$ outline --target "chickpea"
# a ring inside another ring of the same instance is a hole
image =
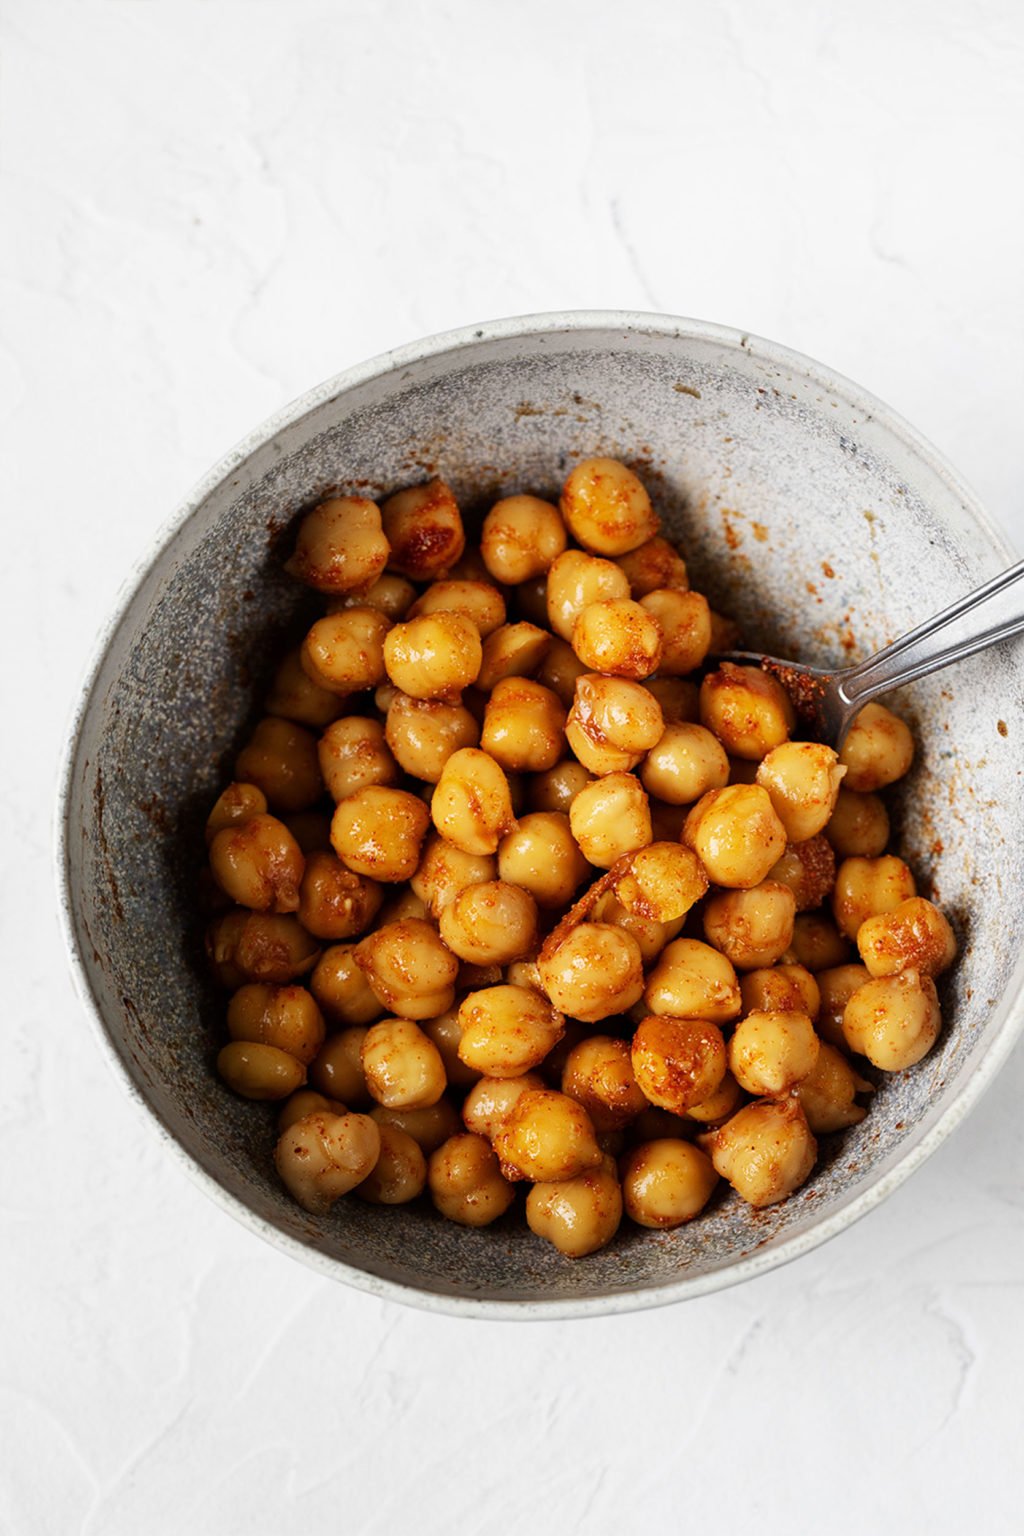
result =
[[[485,692],[489,692],[500,682],[508,678],[528,677],[538,670],[548,652],[552,637],[544,630],[526,621],[504,625],[489,635],[483,644],[481,666],[476,685]]]
[[[430,914],[426,904],[408,884],[394,888],[394,894],[381,908],[378,919],[378,928],[394,923],[403,922],[408,920],[429,921]]]
[[[670,677],[683,677],[702,665],[710,649],[711,633],[710,609],[706,597],[694,591],[656,590],[641,598],[641,606],[659,625],[664,638],[659,667],[661,673]]]
[[[484,1227],[504,1215],[514,1198],[514,1190],[502,1176],[497,1157],[484,1137],[466,1133],[453,1135],[429,1157],[428,1183],[434,1206],[448,1219],[468,1227]]]
[[[796,1012],[805,1014],[814,1021],[821,1010],[821,994],[818,983],[810,971],[799,965],[775,965],[751,970],[741,978],[740,987],[744,1013],[761,1012]]]
[[[470,620],[457,613],[440,612],[409,619],[393,626],[384,643],[383,654],[388,676],[394,685],[412,698],[454,700],[461,691],[476,681],[482,662],[482,646],[479,631]]]
[[[726,887],[748,889],[760,884],[784,852],[786,844],[785,832],[765,790],[757,785],[735,785],[708,791],[691,810],[684,825],[684,841],[699,857],[712,882]]]
[[[326,949],[314,968],[309,984],[311,991],[324,1015],[336,1026],[359,1026],[368,1024],[380,1016],[383,1010],[354,957],[355,946],[340,944]]]
[[[726,1071],[726,1049],[720,1028],[708,1020],[652,1015],[643,1020],[634,1034],[631,1047],[632,1064],[637,1083],[648,1100],[659,1107],[680,1115],[693,1105],[700,1105],[718,1090]]]
[[[391,631],[390,621],[378,610],[370,607],[355,607],[344,609],[316,621],[307,634],[300,651],[301,664],[311,680],[322,688],[342,696],[357,690],[375,688],[385,677],[385,638]]]
[[[606,1035],[594,1035],[580,1041],[569,1052],[561,1076],[561,1091],[584,1106],[597,1134],[617,1130],[632,1122],[647,1106],[648,1102],[636,1081],[632,1066],[629,1043],[624,1040]]]
[[[891,976],[873,979],[857,990],[847,1003],[843,1019],[843,1033],[850,1049],[867,1057],[876,1067],[889,1072],[900,1071],[918,1063],[934,1044],[941,1028],[941,1014],[934,982],[912,967]]]
[[[216,920],[207,931],[206,950],[212,965],[224,984],[234,987],[250,981],[284,984],[303,974],[313,966],[320,952],[318,944],[304,929],[296,917],[286,914],[258,913],[237,909]]]
[[[794,843],[804,842],[822,832],[834,810],[844,772],[836,753],[829,747],[817,742],[786,742],[767,753],[757,769],[756,781],[767,790],[777,814],[785,827],[788,840]]]
[[[817,1031],[824,1041],[840,1049],[846,1049],[846,1039],[841,1026],[846,1005],[853,993],[870,980],[870,974],[862,964],[848,964],[820,971],[815,978],[819,989],[821,1004],[816,1024]]]
[[[528,987],[538,991],[543,991],[540,981],[537,959],[526,959],[513,962],[504,970],[504,978],[509,984],[514,985]]]
[[[757,667],[723,663],[718,671],[708,675],[700,687],[700,721],[717,736],[730,755],[747,760],[761,760],[772,750],[787,740],[795,722],[793,706],[783,687],[774,677]]]
[[[279,1177],[298,1204],[314,1215],[325,1215],[336,1201],[363,1181],[371,1172],[380,1154],[381,1144],[379,1128],[368,1116],[357,1114],[337,1115],[316,1111],[294,1124],[281,1134],[275,1150],[274,1161]]]
[[[464,705],[438,700],[419,700],[398,692],[388,708],[386,735],[391,754],[405,772],[432,785],[438,782],[446,762],[454,752],[467,747],[476,747],[480,738],[479,728],[472,714]]]
[[[702,726],[688,722],[668,722],[660,739],[649,752],[640,771],[642,782],[649,793],[672,805],[684,805],[694,803],[711,790],[725,788],[729,779],[729,762],[724,750],[713,734]]]
[[[548,628],[547,605],[547,576],[538,576],[518,585],[513,593],[517,617],[543,629]]]
[[[318,591],[333,594],[364,590],[375,582],[388,560],[389,546],[383,531],[380,510],[373,501],[359,497],[333,497],[322,502],[304,517],[300,525],[294,552],[284,567],[290,574]]]
[[[804,1013],[784,1011],[753,1011],[737,1024],[728,1046],[728,1062],[730,1070],[741,1088],[758,1097],[778,1097],[788,1093],[813,1070],[818,1056],[819,1042],[810,1019]]]
[[[463,1062],[459,1054],[463,1030],[457,1005],[422,1023],[423,1031],[438,1049],[444,1066],[447,1082],[454,1087],[470,1087],[478,1081],[481,1074]]]
[[[883,853],[889,841],[890,829],[889,817],[883,802],[876,794],[859,794],[844,787],[839,790],[834,812],[825,828],[825,836],[840,859],[853,856],[876,857]]]
[[[390,545],[389,568],[416,581],[426,581],[444,576],[463,554],[465,539],[460,513],[452,491],[441,479],[435,479],[426,484],[402,491],[388,498],[381,507],[383,529]]]
[[[567,710],[572,705],[577,679],[586,673],[586,669],[568,642],[560,638],[552,636],[536,676],[537,680],[556,694]]]
[[[309,810],[281,818],[284,824],[295,840],[304,855],[317,851],[330,851],[330,816],[320,811]]]
[[[475,1072],[492,1079],[517,1079],[544,1060],[563,1034],[563,1017],[542,994],[532,989],[500,984],[471,993],[461,1003],[458,1016],[462,1034],[458,1052],[461,1061]]]
[[[452,1007],[458,963],[428,921],[410,918],[385,925],[363,939],[354,951],[354,958],[375,995],[391,1014],[414,1020],[429,1019]]]
[[[303,926],[316,937],[329,940],[340,940],[353,937],[365,931],[379,911],[383,900],[381,885],[349,870],[333,852],[317,851],[308,856],[300,891],[299,918]]]
[[[277,1130],[279,1135],[289,1129],[299,1121],[314,1113],[325,1112],[336,1115],[342,1115],[348,1112],[346,1106],[313,1090],[307,1089],[299,1089],[284,1102],[277,1118]]]
[[[856,939],[861,958],[872,977],[890,976],[910,966],[923,975],[935,977],[949,968],[956,956],[956,940],[948,920],[932,902],[920,897],[911,897],[889,912],[869,918],[859,928]]]
[[[700,1104],[690,1106],[686,1112],[686,1120],[714,1126],[726,1120],[739,1108],[744,1096],[742,1090],[731,1072],[727,1070],[715,1092]]]
[[[566,737],[571,749],[586,768],[598,775],[627,771],[635,767],[663,735],[664,723],[657,700],[642,685],[621,678],[606,678],[596,674],[585,674],[577,680],[574,700],[566,725]]]
[[[511,1181],[523,1179],[540,1182],[568,1179],[602,1163],[602,1157],[589,1116],[576,1101],[559,1092],[543,1089],[521,1093],[504,1117],[495,1135],[494,1145],[504,1177]]]
[[[665,724],[697,722],[699,714],[699,687],[692,679],[676,676],[661,676],[647,679],[644,685],[655,698],[661,708]]]
[[[288,813],[307,809],[322,795],[323,789],[317,758],[316,739],[309,731],[289,721],[268,717],[261,720],[235,762],[237,779],[258,786],[274,810]]]
[[[589,604],[576,619],[571,633],[573,649],[589,671],[639,680],[645,679],[657,671],[662,660],[662,630],[657,618],[638,603],[628,598],[612,598]]]
[[[399,768],[389,748],[382,725],[378,721],[359,716],[348,716],[332,722],[322,734],[317,749],[321,774],[331,797],[337,803],[359,790],[373,785],[394,786],[400,782]]]
[[[851,959],[851,946],[830,919],[819,913],[799,913],[795,919],[792,944],[786,958],[800,964],[813,973],[845,965]]]
[[[822,1043],[814,1069],[797,1085],[796,1092],[811,1130],[816,1135],[832,1133],[855,1125],[865,1118],[867,1111],[855,1102],[856,1093],[870,1090],[872,1086],[857,1075],[841,1052],[830,1045]]]
[[[739,625],[729,617],[712,610],[711,615],[712,633],[711,656],[717,656],[743,648],[743,636]]]
[[[555,812],[536,812],[520,818],[517,828],[502,839],[498,851],[498,872],[502,881],[527,891],[541,908],[561,908],[570,903],[577,889],[588,873],[588,863],[573,836],[569,816]]]
[[[470,886],[495,879],[497,873],[496,862],[492,856],[467,853],[433,833],[425,842],[419,866],[412,879],[412,889],[426,905],[429,915],[436,920],[444,908],[463,890]]]
[[[817,1153],[817,1146],[799,1100],[792,1098],[765,1100],[745,1106],[723,1126],[701,1138],[716,1170],[752,1207],[763,1208],[785,1199],[805,1182],[813,1168]]]
[[[735,970],[728,959],[710,946],[692,938],[679,938],[667,946],[650,975],[644,996],[647,1007],[653,1014],[704,1020],[721,1024],[738,1017],[741,1011],[741,993]]]
[[[400,883],[410,879],[418,868],[421,846],[430,818],[428,808],[410,792],[382,786],[369,786],[353,793],[337,805],[332,821],[331,840],[336,854],[353,872],[388,883]]]
[[[505,623],[505,601],[498,589],[485,580],[447,580],[434,582],[416,601],[408,612],[411,619],[443,612],[457,614],[465,618],[476,627],[482,641]]]
[[[451,580],[480,582],[491,584],[492,579],[479,548],[475,545],[467,545],[458,561],[452,566],[447,575]]]
[[[451,950],[462,959],[478,965],[503,965],[532,953],[538,941],[537,903],[529,893],[501,880],[480,883],[463,889],[441,912],[439,919],[441,937]]]
[[[535,1235],[548,1241],[567,1258],[581,1258],[608,1245],[617,1231],[622,1217],[622,1196],[613,1158],[605,1155],[600,1166],[563,1181],[536,1183],[526,1197],[526,1223]]]
[[[487,703],[480,745],[499,765],[508,770],[544,771],[554,766],[565,751],[565,711],[556,695],[539,683],[523,678],[509,678],[496,683]]]
[[[681,555],[665,538],[657,536],[630,552],[617,558],[615,563],[623,570],[629,581],[631,595],[638,600],[656,590],[670,589],[684,591],[689,589],[687,567]]]
[[[675,1228],[692,1219],[705,1208],[719,1177],[707,1155],[685,1140],[666,1138],[644,1143],[632,1149],[623,1164],[623,1194],[626,1214],[640,1226],[657,1229]]]
[[[780,860],[772,867],[769,878],[786,886],[792,892],[798,912],[816,908],[826,901],[834,887],[836,872],[835,858],[831,846],[823,836],[818,835],[800,843],[788,844]]]
[[[261,978],[249,977],[237,962],[237,951],[248,920],[253,914],[242,908],[232,908],[217,916],[207,927],[204,946],[210,969],[218,985],[232,992],[249,980]]]
[[[508,585],[516,585],[545,574],[566,548],[567,532],[558,509],[548,502],[530,495],[514,495],[497,502],[485,517],[481,532],[481,552],[486,568],[494,579]]]
[[[258,814],[239,825],[225,827],[214,836],[210,849],[210,867],[217,883],[233,901],[256,911],[295,912],[299,905],[299,890],[306,862],[297,844],[283,824],[271,815]]]
[[[844,860],[838,869],[832,900],[833,913],[839,929],[849,938],[856,940],[861,925],[870,918],[891,912],[916,894],[916,886],[912,872],[903,860],[890,854],[877,859],[851,858]]]
[[[276,986],[260,983],[249,983],[236,991],[229,1002],[227,1013],[227,1029],[232,1040],[272,1046],[289,1054],[306,1066],[314,1060],[325,1039],[324,1020],[312,995],[302,986]]]
[[[513,1106],[525,1092],[545,1090],[544,1080],[533,1072],[514,1078],[481,1077],[469,1090],[463,1103],[462,1116],[467,1129],[492,1141],[503,1125]]]
[[[445,1097],[433,1105],[417,1109],[392,1109],[377,1105],[370,1111],[371,1117],[379,1126],[389,1125],[405,1132],[416,1142],[427,1157],[452,1136],[458,1134],[461,1128],[458,1116],[453,1106]]]
[[[561,514],[572,536],[586,548],[602,555],[621,556],[638,549],[659,533],[659,521],[651,506],[649,495],[638,477],[618,460],[594,457],[577,465],[566,480],[560,499]]]
[[[586,859],[600,868],[609,868],[623,855],[645,847],[652,841],[652,826],[646,793],[637,778],[629,773],[610,773],[581,789],[572,802],[569,817],[572,834]]]
[[[380,1147],[378,1157],[371,1171],[357,1186],[355,1192],[359,1198],[376,1205],[397,1205],[407,1203],[417,1198],[425,1187],[427,1179],[427,1163],[423,1152],[417,1142],[406,1132],[393,1125],[374,1122],[377,1126]]]
[[[277,1100],[286,1098],[306,1081],[305,1066],[289,1053],[273,1045],[256,1042],[233,1041],[221,1049],[217,1057],[217,1068],[220,1075],[233,1091],[243,1097],[255,1100]]]
[[[554,561],[548,572],[546,592],[546,615],[551,630],[564,641],[572,644],[575,623],[585,609],[593,603],[609,599],[629,599],[629,583],[624,573],[611,562],[577,550],[567,550]]]
[[[567,814],[577,793],[588,784],[595,782],[592,774],[573,758],[566,758],[552,768],[531,777],[528,794],[530,809],[535,812],[551,812]]]
[[[577,925],[549,954],[542,950],[538,963],[540,977],[545,993],[560,1012],[587,1023],[593,1023],[625,1011],[639,999],[644,989],[641,949],[635,938],[623,929],[607,924],[591,922]]]
[[[446,1081],[442,1059],[435,1045],[414,1022],[403,1018],[386,1018],[368,1027],[362,1046],[362,1061],[367,1087],[373,1099],[389,1108],[424,1108],[436,1103],[444,1092]]]
[[[464,748],[454,753],[445,765],[431,800],[431,815],[438,834],[467,854],[490,855],[496,853],[500,839],[516,825],[509,782],[503,770],[487,752],[472,748]]]
[[[379,685],[374,691],[374,704],[381,714],[386,716],[392,702],[400,691],[388,680]]]
[[[708,888],[707,876],[694,852],[676,843],[659,841],[651,843],[634,854],[628,872],[616,883],[616,896],[630,913],[665,924],[681,919],[705,894]]]
[[[218,798],[208,816],[205,828],[205,837],[208,848],[218,832],[230,828],[242,827],[255,816],[266,815],[268,807],[266,795],[254,784],[231,782]]]
[[[362,606],[375,608],[393,623],[404,617],[417,595],[416,589],[411,582],[396,574],[385,573],[361,594],[343,596],[329,600],[327,607],[328,613],[340,611],[343,607]]]
[[[858,713],[840,751],[839,760],[847,769],[845,788],[860,793],[873,792],[903,777],[908,771],[913,761],[914,745],[910,730],[904,721],[880,704],[868,703]]]
[[[310,1069],[310,1078],[314,1088],[328,1096],[342,1101],[348,1105],[365,1105],[371,1101],[362,1062],[362,1048],[368,1032],[366,1027],[353,1026],[327,1038]]]
[[[792,940],[795,915],[795,902],[791,891],[779,882],[768,879],[753,889],[721,891],[709,899],[704,911],[704,933],[709,942],[723,953],[737,969],[756,969],[774,964],[788,951]]]
[[[664,923],[629,909],[622,903],[614,890],[607,890],[598,898],[591,912],[589,920],[593,923],[610,925],[631,935],[639,947],[642,963],[646,965],[653,963],[671,940],[676,937],[682,926],[682,920]]]
[[[311,679],[302,667],[299,650],[295,649],[287,654],[277,669],[265,705],[267,715],[285,719],[306,727],[321,729],[337,718],[343,710],[343,703],[336,693],[322,687]]]

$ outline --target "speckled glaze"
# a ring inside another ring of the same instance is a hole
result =
[[[823,665],[861,657],[998,571],[1010,558],[977,505],[935,452],[885,407],[825,368],[773,344],[702,322],[617,313],[579,313],[503,321],[419,343],[354,369],[311,392],[258,430],[207,477],[181,511],[106,632],[69,746],[61,811],[60,877],[66,927],[80,989],[115,1068],[165,1140],[206,1189],[253,1230],[326,1274],[398,1300],[461,1314],[525,1318],[617,1312],[689,1297],[745,1279],[808,1250],[864,1214],[908,1175],[961,1119],[1003,1062],[1022,1022],[1024,796],[1020,795],[1024,648],[1003,648],[915,686],[898,704],[914,725],[920,753],[899,805],[900,840],[925,892],[938,896],[957,927],[964,954],[944,989],[945,1028],[939,1046],[914,1070],[881,1080],[868,1119],[841,1137],[823,1138],[820,1167],[795,1199],[759,1214],[724,1194],[691,1226],[660,1235],[625,1226],[610,1248],[574,1265],[525,1231],[520,1213],[481,1233],[446,1224],[424,1204],[387,1212],[346,1199],[324,1220],[310,1218],[286,1198],[273,1173],[270,1112],[232,1097],[212,1073],[223,1010],[199,963],[194,887],[202,856],[202,823],[253,715],[254,686],[302,612],[304,598],[279,568],[293,518],[331,487],[375,495],[440,473],[470,511],[510,491],[554,492],[574,460],[594,453],[622,457],[642,474],[671,534],[681,541],[695,584],[741,622],[747,642]]]

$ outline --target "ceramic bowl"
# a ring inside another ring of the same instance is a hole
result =
[[[224,1011],[203,973],[195,899],[204,818],[254,717],[254,691],[306,600],[280,568],[295,517],[332,487],[373,496],[441,474],[470,511],[515,490],[554,494],[572,462],[595,453],[623,458],[642,475],[671,535],[681,540],[695,584],[741,623],[747,642],[825,665],[866,654],[996,572],[1010,557],[980,507],[936,452],[887,408],[823,366],[774,344],[714,325],[645,315],[581,313],[502,321],[415,344],[356,368],[317,388],[257,430],[206,477],[175,518],[106,631],[69,745],[63,793],[60,865],[67,934],[82,995],[113,1066],[167,1145],[219,1204],[269,1241],[323,1273],[381,1295],[460,1315],[535,1317],[619,1312],[699,1295],[766,1271],[833,1236],[888,1195],[961,1119],[999,1068],[1021,1023],[1024,815],[1019,763],[1024,729],[1024,649],[1003,648],[915,686],[899,702],[920,744],[916,766],[895,800],[900,847],[956,925],[963,957],[943,988],[944,1029],[937,1047],[914,1069],[881,1080],[867,1120],[844,1135],[823,1139],[820,1166],[795,1199],[758,1213],[725,1194],[695,1223],[665,1235],[625,1226],[608,1250],[573,1264],[525,1231],[520,1214],[478,1233],[443,1222],[424,1202],[390,1212],[345,1199],[324,1219],[311,1219],[285,1196],[274,1174],[269,1109],[234,1098],[212,1072]]]

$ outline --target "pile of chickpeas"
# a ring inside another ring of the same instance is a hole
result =
[[[522,493],[496,502],[470,550],[454,495],[440,479],[375,502],[339,495],[302,518],[288,571],[326,598],[325,611],[277,670],[259,722],[208,820],[211,970],[230,996],[218,1069],[227,1086],[248,1099],[280,1101],[275,1161],[282,1183],[305,1210],[321,1216],[344,1194],[386,1206],[428,1197],[448,1220],[479,1228],[504,1215],[525,1183],[528,1227],[571,1258],[606,1246],[625,1216],[642,1227],[669,1230],[695,1218],[723,1179],[754,1208],[784,1200],[810,1176],[819,1138],[860,1122],[871,1087],[862,1065],[898,1072],[921,1060],[941,1030],[935,979],[955,959],[949,924],[893,853],[882,789],[908,772],[914,748],[907,725],[878,703],[863,708],[841,751],[795,736],[795,712],[781,683],[761,669],[706,661],[737,643],[734,627],[689,587],[684,557],[663,537],[644,484],[619,461],[592,458],[571,471],[557,504]]]

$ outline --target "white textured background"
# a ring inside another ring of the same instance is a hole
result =
[[[818,355],[889,400],[945,449],[1018,543],[1024,543],[1024,219],[1024,8],[1015,0],[805,0],[373,3],[0,2],[0,410],[2,414],[2,1006],[0,1043],[0,1531],[140,1536],[187,1533],[618,1532],[706,1529],[802,1532],[1020,1531],[1019,1455],[1024,1354],[1024,1057],[1019,1052],[971,1122],[882,1210],[822,1251],[755,1284],[678,1309],[589,1324],[473,1325],[401,1310],[318,1280],[231,1224],[164,1158],[104,1067],[64,971],[47,852],[55,762],[86,651],[126,571],[193,480],[252,424],[315,381],[389,345],[482,317],[563,307],[646,307],[730,322]]]

